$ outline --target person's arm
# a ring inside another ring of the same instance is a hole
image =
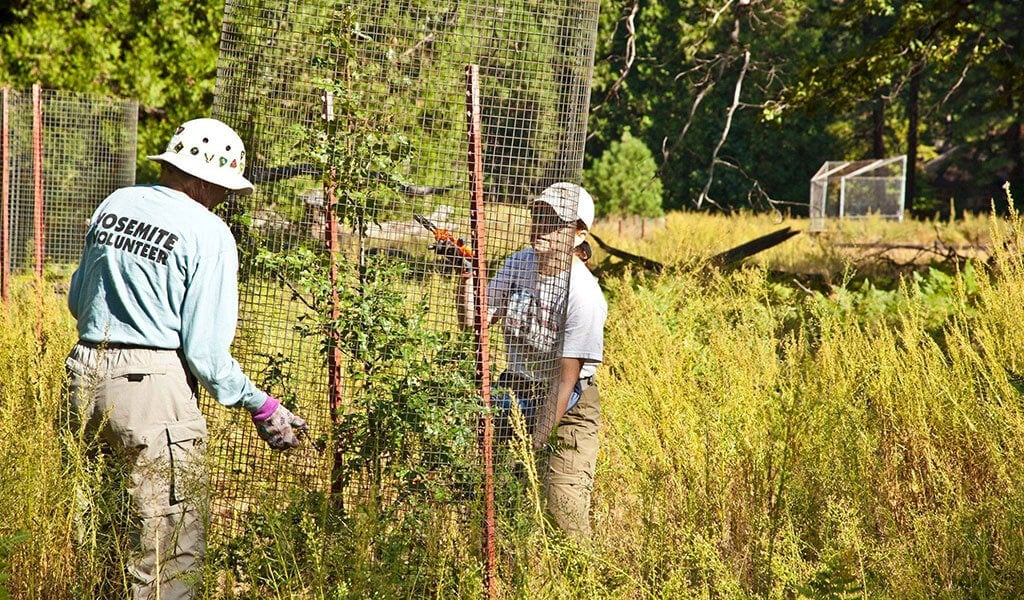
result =
[[[181,311],[181,335],[182,349],[190,369],[202,385],[221,405],[243,407],[251,412],[259,410],[268,398],[242,371],[240,366],[230,353],[230,346],[233,340],[237,324],[238,291],[237,286],[237,254],[231,249],[201,257],[191,271]]]
[[[546,444],[551,432],[558,424],[565,413],[574,388],[578,382],[585,362],[600,363],[603,358],[603,330],[607,312],[606,304],[596,283],[589,286],[585,279],[582,286],[570,282],[569,301],[567,309],[562,352],[557,379],[552,385],[555,391],[549,395],[535,431],[534,448],[539,450]]]
[[[548,442],[552,432],[557,426],[566,411],[573,390],[579,379],[580,373],[584,363],[583,359],[562,357],[559,361],[557,377],[552,381],[547,399],[541,406],[533,434],[533,445],[535,452],[543,449]]]
[[[78,269],[72,275],[67,300],[69,311],[77,321],[81,312],[80,298],[81,276]]]
[[[569,400],[574,389],[579,380],[583,365],[585,361],[580,358],[564,358],[560,359],[560,374],[558,382],[558,389],[556,403],[556,409],[553,426],[557,426],[567,410]]]
[[[459,326],[464,330],[471,330],[473,327],[473,322],[475,313],[474,306],[474,296],[473,291],[474,279],[471,274],[460,271],[458,279],[456,297],[456,306]]]
[[[105,211],[110,198],[121,190],[104,199],[94,212],[89,221],[85,238],[85,244],[77,267],[71,278],[67,301],[69,310],[73,317],[77,320],[82,311],[82,289],[84,274],[82,270],[90,267],[85,262],[89,252],[90,245],[94,242],[96,233],[94,228],[97,217]]]
[[[244,408],[248,411],[260,437],[273,449],[283,450],[300,446],[300,437],[309,430],[305,420],[294,414],[276,399],[256,387],[242,371],[240,365],[229,353],[237,325],[238,290],[237,283],[237,253],[233,248],[202,257],[191,272],[182,309],[182,348],[191,371],[208,391],[224,406]]]
[[[489,325],[493,326],[503,317],[505,297],[513,279],[515,266],[511,259],[506,261],[492,279],[488,281],[486,288],[487,307],[489,318]],[[475,312],[474,287],[475,280],[472,273],[460,272],[456,295],[458,321],[461,328],[465,330],[472,330]]]

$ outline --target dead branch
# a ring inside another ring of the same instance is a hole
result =
[[[699,209],[705,201],[712,203],[708,195],[709,191],[714,179],[714,169],[718,155],[728,136],[734,114],[739,104],[741,91],[742,87],[742,83],[750,63],[750,50],[745,50],[743,55],[744,61],[734,89],[733,101],[728,111],[725,125],[720,138],[713,151],[708,173],[708,178],[702,191],[696,202],[696,207]]]
[[[972,61],[968,60],[965,63],[959,78],[944,96],[939,105],[945,105],[949,99],[959,88],[965,80],[968,73],[972,65]],[[980,48],[981,43],[985,36],[985,31],[980,32],[972,50],[969,56],[975,56]]]
[[[658,170],[658,175],[661,176],[663,170],[667,164],[670,155],[675,152],[676,148],[681,144],[683,139],[693,122],[696,111],[706,95],[715,86],[713,82],[700,90],[691,106],[686,122],[676,139],[670,147],[666,149],[666,142],[668,138],[663,138],[661,151],[662,157],[662,163]]]
[[[423,37],[415,44],[393,59],[390,63],[395,64],[407,59],[420,49],[426,45],[434,42],[435,38],[435,34],[432,32]]]
[[[885,260],[894,266],[902,268],[918,264],[921,259],[927,256],[937,257],[948,263],[965,261],[972,257],[969,252],[962,254],[961,252],[972,251],[979,253],[989,253],[988,245],[964,245],[956,246],[948,245],[939,240],[929,244],[859,242],[837,243],[832,246],[839,248],[868,249],[872,251],[862,257],[860,261],[871,260]],[[890,253],[896,251],[915,251],[910,260],[906,262],[899,262],[891,257]]]
[[[624,19],[627,31],[625,55],[625,61],[623,66],[620,70],[620,76],[610,88],[607,93],[605,98],[605,102],[617,95],[618,91],[630,72],[636,57],[636,43],[635,18],[639,9],[639,0],[634,0],[630,12]]]

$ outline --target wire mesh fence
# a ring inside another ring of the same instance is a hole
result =
[[[12,273],[33,268],[41,272],[43,263],[70,264],[79,258],[89,217],[100,200],[119,187],[133,184],[135,179],[138,102],[35,87],[26,91],[7,88],[2,89],[3,123],[0,157],[3,173],[2,211],[0,237],[0,253],[5,283]]]
[[[826,161],[811,180],[810,203],[810,231],[824,231],[826,219],[862,218],[871,215],[902,221],[903,216],[906,184],[906,155],[888,158],[853,161]]]
[[[528,425],[544,430],[552,421],[549,402],[562,339],[572,235],[543,252],[531,249],[531,202],[550,183],[580,181],[598,9],[596,0],[574,3],[531,0],[492,0],[481,2],[372,1],[348,4],[321,1],[227,0],[213,114],[236,128],[247,143],[247,172],[257,191],[228,205],[242,261],[240,323],[235,354],[258,383],[309,419],[312,440],[299,454],[269,453],[255,435],[229,421],[213,425],[214,535],[239,536],[256,507],[286,506],[297,489],[330,495],[341,514],[397,515],[391,534],[415,548],[416,534],[404,529],[402,517],[422,508],[455,516],[477,540],[488,510],[484,483],[491,444],[483,432],[496,431],[496,469],[501,472],[502,419],[522,405]],[[566,227],[557,215],[532,218],[534,235]],[[490,373],[505,384],[489,393]],[[489,333],[490,320],[485,313],[503,327]]]

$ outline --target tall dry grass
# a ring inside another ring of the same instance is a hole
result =
[[[62,465],[60,440],[56,434],[55,421],[59,418],[64,359],[75,337],[73,323],[60,297],[48,286],[40,292],[30,279],[11,282],[11,301],[7,304],[0,303],[0,464],[0,503],[5,517],[0,520],[0,539],[15,539],[6,558],[0,560],[0,573],[9,577],[0,586],[8,588],[16,598],[62,598],[69,596],[73,570],[70,549],[72,532],[70,499],[72,486]],[[36,330],[41,321],[42,337]]]
[[[749,262],[783,273],[809,276],[829,284],[842,284],[845,278],[854,273],[873,278],[891,279],[895,267],[905,264],[909,266],[959,257],[987,260],[991,250],[990,223],[986,216],[965,215],[959,220],[904,221],[896,222],[875,217],[831,223],[824,232],[808,232],[808,219],[784,218],[768,214],[741,214],[733,216],[718,214],[676,212],[667,214],[661,227],[648,226],[642,238],[637,228],[620,228],[615,221],[597,222],[594,232],[611,246],[661,262],[672,268],[688,269],[716,254],[763,235],[787,227],[801,233],[787,241],[754,256]],[[618,265],[618,259],[608,258],[604,251],[595,246],[594,263],[601,263],[607,259],[612,266]]]
[[[1019,255],[1000,250],[990,272],[953,278],[942,319],[936,319],[935,298],[912,279],[888,299],[886,312],[850,308],[837,293],[830,296],[779,286],[758,267],[725,274],[687,271],[642,280],[631,276],[606,282],[613,303],[607,335],[608,359],[601,375],[606,425],[596,491],[596,518],[602,557],[613,564],[629,564],[644,586],[620,592],[627,597],[944,597],[1015,597],[1024,592],[1024,471],[1024,419],[1020,352],[1024,349],[1024,269]],[[991,225],[993,246],[1020,248],[1021,222],[1014,217],[1009,235],[1000,221]]]
[[[563,540],[543,519],[540,484],[524,449],[507,458],[520,472],[499,478],[499,586],[502,598],[850,598],[1017,597],[1024,588],[1024,358],[1024,333],[1019,315],[1024,304],[1024,263],[1014,250],[998,250],[990,263],[956,273],[908,278],[900,288],[834,287],[822,294],[790,283],[775,271],[808,268],[835,269],[838,284],[851,259],[812,253],[822,244],[802,235],[759,257],[751,267],[723,273],[699,268],[704,257],[781,226],[770,218],[667,215],[665,232],[639,240],[604,233],[608,242],[672,265],[668,273],[606,275],[603,281],[610,303],[605,362],[598,373],[605,423],[594,500],[594,541],[582,546]],[[44,346],[36,338],[37,295],[27,282],[0,311],[0,503],[8,517],[0,522],[0,585],[15,598],[102,598],[100,579],[124,557],[80,538],[76,490],[98,482],[103,474],[75,455],[62,454],[59,421],[63,356],[75,336],[60,295],[44,294]],[[370,512],[339,522],[325,498],[299,495],[286,511],[262,513],[241,538],[213,540],[204,598],[478,598],[482,579],[476,506],[425,513],[405,539]],[[907,224],[906,239],[936,234],[984,240],[994,248],[1021,248],[1021,222],[1005,221],[958,223]],[[861,235],[899,240],[899,228],[887,223]]]

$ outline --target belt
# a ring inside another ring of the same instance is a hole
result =
[[[542,389],[545,383],[531,380],[519,374],[505,371],[499,376],[499,385],[518,393],[533,393]],[[579,379],[579,384],[582,391],[596,384],[595,375],[590,376]]]
[[[162,348],[153,346],[112,342],[100,342],[98,343],[79,339],[77,343],[82,346],[92,349],[121,350],[146,350],[169,351],[173,351],[177,349]]]

